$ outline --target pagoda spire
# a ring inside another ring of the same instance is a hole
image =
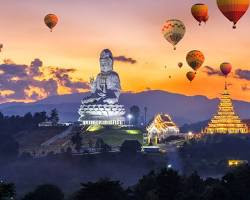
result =
[[[227,87],[227,82],[225,80],[225,90],[229,89]]]
[[[243,134],[248,133],[248,128],[246,124],[242,123],[238,115],[235,113],[233,105],[228,89],[226,81],[225,82],[225,89],[220,98],[220,102],[218,106],[218,110],[216,115],[211,119],[211,121],[205,129],[204,133],[209,134]]]

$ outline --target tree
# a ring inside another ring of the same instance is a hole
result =
[[[39,123],[47,121],[48,119],[47,113],[44,111],[42,112],[38,112],[34,114],[33,119],[33,120],[35,124],[35,126],[38,126]]]
[[[93,182],[83,183],[81,184],[81,188],[75,195],[75,200],[124,200],[127,198],[127,194],[125,190],[122,187],[120,182],[118,181],[112,181],[108,179],[100,179],[100,180],[94,183]]]
[[[64,195],[60,188],[56,187],[58,186],[47,184],[43,185],[41,185],[37,187],[34,191],[27,194],[26,194],[22,200],[62,200],[64,199]]]
[[[79,132],[77,132],[76,135],[72,136],[71,141],[75,146],[76,151],[79,152],[80,152],[82,145],[82,140],[81,133]]]
[[[57,125],[59,121],[59,115],[57,109],[55,109],[51,110],[51,111],[49,119],[52,123],[53,125]]]
[[[17,158],[19,151],[19,145],[10,135],[6,134],[0,134],[0,158],[4,163],[9,160],[11,160]]]
[[[159,173],[156,178],[156,194],[157,194],[159,199],[171,200],[176,198],[182,190],[183,184],[181,176],[175,171],[171,169],[162,169]]]
[[[132,105],[134,106],[130,107],[130,113],[133,117],[131,120],[133,125],[137,126],[139,122],[140,112],[140,108],[136,105]]]
[[[0,200],[4,200],[8,199],[13,198],[16,196],[15,187],[15,186],[16,185],[12,184],[5,183],[1,181],[0,184]]]
[[[250,187],[250,166],[241,166],[228,173],[222,178],[223,182],[223,185],[231,192],[231,196],[235,199],[247,200],[250,199],[249,189]]]
[[[154,171],[152,171],[147,175],[143,176],[136,185],[133,192],[134,198],[130,198],[132,199],[141,200],[150,200],[157,199],[156,188],[155,189],[156,183],[156,175]]]
[[[129,154],[133,153],[131,154],[135,153],[134,154],[139,151],[141,151],[141,144],[136,140],[125,140],[122,144],[120,150],[123,153],[131,153]]]
[[[96,142],[95,147],[96,149],[100,149],[101,152],[107,152],[111,151],[112,148],[104,142],[102,138],[98,138]]]
[[[229,191],[228,192],[227,188],[220,184],[216,184],[211,187],[207,187],[206,191],[203,193],[205,194],[203,194],[201,199],[204,200],[235,200],[235,198],[232,198]]]

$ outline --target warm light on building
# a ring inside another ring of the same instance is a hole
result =
[[[205,129],[204,132],[206,134],[247,134],[248,132],[248,126],[245,124],[241,122],[241,120],[234,111],[234,109],[231,98],[226,85],[225,84],[225,89],[221,97],[220,98],[220,102],[218,106],[218,110],[216,115],[211,119],[211,121]]]
[[[248,161],[244,160],[228,160],[228,166],[231,167],[236,167],[246,164],[248,164]]]
[[[157,114],[153,120],[151,122],[147,128],[147,132],[145,142],[146,140],[148,144],[153,143],[153,144],[157,144],[158,142],[163,140],[169,136],[179,134],[179,129],[173,121],[169,115],[165,114]]]

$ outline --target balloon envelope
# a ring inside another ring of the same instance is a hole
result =
[[[183,64],[182,62],[179,62],[178,65],[179,68],[182,68]]]
[[[58,21],[58,17],[54,14],[49,14],[45,16],[44,20],[45,24],[51,29],[51,32],[53,28],[57,25]]]
[[[219,9],[225,17],[229,20],[234,23],[233,29],[234,28],[236,28],[236,24],[240,19],[246,12],[248,10],[249,4],[249,0],[217,0],[217,4]]]
[[[196,4],[192,6],[191,11],[191,12],[193,16],[199,23],[200,26],[202,21],[205,22],[208,20],[208,6],[204,4],[199,4],[201,3],[197,4]]]
[[[205,60],[205,58],[202,52],[197,50],[192,50],[194,51],[191,51],[187,54],[186,59],[186,60],[188,64],[192,69],[196,71],[201,67]]]
[[[184,23],[181,21],[176,19],[173,19],[166,21],[162,29],[162,33],[165,39],[174,46],[174,50],[175,49],[175,45],[177,45],[181,40],[184,37],[186,30]]]
[[[187,72],[186,76],[190,82],[192,82],[196,75],[195,72],[189,71],[191,72]]]
[[[220,66],[221,72],[226,76],[230,73],[232,69],[232,65],[229,63],[222,63]]]

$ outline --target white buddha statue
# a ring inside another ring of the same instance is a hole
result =
[[[102,124],[105,125],[121,125],[125,123],[125,119],[124,116],[126,112],[124,106],[119,104],[118,102],[121,91],[120,81],[119,76],[116,72],[113,71],[113,57],[111,51],[106,49],[101,52],[100,59],[100,64],[101,72],[97,75],[96,79],[92,78],[90,79],[91,95],[83,99],[79,111],[78,111],[80,116],[79,121],[84,125]]]
[[[90,80],[91,94],[88,98],[83,99],[82,104],[88,105],[95,104],[107,104],[111,105],[113,104],[117,104],[120,95],[120,91],[121,89],[119,75],[115,72],[113,70],[113,57],[111,51],[108,49],[106,49],[101,52],[100,59],[100,65],[101,71],[97,76],[95,80],[92,77]]]

